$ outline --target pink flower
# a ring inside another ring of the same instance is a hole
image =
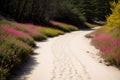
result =
[[[105,56],[105,58],[111,58],[111,61],[113,57],[116,61],[120,61],[120,37],[115,38],[113,37],[111,36],[113,35],[107,34],[102,35],[104,34],[102,33],[96,36],[96,37],[92,39],[92,44],[94,44],[96,48],[100,49],[101,53],[101,55]],[[109,55],[113,56],[111,57],[107,56]]]
[[[14,29],[8,29],[8,32],[15,34],[17,36],[22,36],[25,35],[21,32]]]
[[[24,29],[24,32],[28,33],[30,35],[34,36],[35,35],[39,35],[40,33],[39,31],[38,33],[37,27],[41,27],[36,25],[30,24],[25,24],[14,22],[12,23],[18,27],[20,27]]]
[[[49,21],[49,22],[54,25],[70,25],[68,24],[67,24],[59,22],[52,20]],[[71,26],[72,26],[72,25],[71,24]]]
[[[29,37],[29,36],[21,31],[17,31],[16,29],[11,28],[7,26],[3,26],[2,29],[6,30],[6,31],[15,35],[19,37]]]

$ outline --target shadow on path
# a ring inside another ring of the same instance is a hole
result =
[[[11,77],[10,75],[8,80],[26,80],[27,78],[25,75],[31,74],[31,72],[34,68],[34,67],[38,65],[40,63],[37,63],[36,59],[35,61],[35,56],[39,55],[39,53],[33,53],[31,56],[26,62],[19,66],[20,67],[16,69],[14,73],[13,75],[12,73]]]

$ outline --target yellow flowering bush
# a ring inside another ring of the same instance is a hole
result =
[[[107,25],[106,23],[105,28],[107,28],[107,30],[112,30],[116,28],[118,28],[119,30],[120,26],[120,0],[117,2],[119,3],[113,2],[111,2],[111,6],[112,14],[109,15],[111,16],[107,16]]]

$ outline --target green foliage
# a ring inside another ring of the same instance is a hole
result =
[[[3,78],[5,78],[8,74],[9,71],[14,67],[16,67],[25,60],[29,57],[32,52],[32,50],[29,46],[22,42],[13,38],[11,40],[10,37],[8,41],[8,39],[4,39],[4,44],[3,42],[0,46],[0,71]]]
[[[11,28],[11,26],[9,26],[3,25],[5,26],[1,26],[0,29],[0,38],[2,36],[6,36],[4,35],[8,36],[8,35],[13,37],[17,39],[18,40],[22,41],[29,45],[34,47],[35,45],[33,38],[31,37],[27,34],[21,31],[19,31],[15,29]],[[17,33],[21,33],[21,36],[16,35],[18,34],[8,32],[9,29],[11,29],[17,32]]]
[[[59,29],[65,32],[75,31],[80,30],[75,26],[67,24],[54,21],[49,21],[54,25],[56,26],[53,28]]]
[[[93,28],[99,26],[99,25],[91,23],[85,22],[85,25],[91,28]]]
[[[84,21],[86,21],[86,17],[83,15],[82,10],[79,10],[79,6],[78,8],[77,4],[75,4],[76,0],[75,1],[73,0],[62,0],[60,7],[61,8],[58,8],[57,14],[54,19],[59,21],[62,22],[74,25],[79,27],[82,26]]]
[[[16,37],[16,39],[17,39],[24,42],[33,47],[37,46],[36,45],[33,39],[31,38],[26,38],[20,37]],[[14,35],[13,34],[13,36],[14,36]]]
[[[16,27],[18,26],[11,24],[13,23],[7,20],[4,20],[4,19],[0,21],[0,26],[9,26],[17,30],[22,31],[26,31],[21,27]]]
[[[117,29],[114,29],[110,31],[109,31],[113,38],[117,38],[120,37],[120,29],[119,28],[115,28]]]
[[[39,27],[35,25],[32,25],[32,24],[23,24],[22,23],[21,24],[16,22],[11,22],[7,20],[2,20],[2,21],[0,21],[0,24],[1,26],[8,26],[19,31],[21,31],[27,34],[27,35],[29,35],[30,37],[32,37],[31,39],[30,38],[28,39],[28,38],[21,38],[21,37],[18,37],[18,39],[22,40],[33,46],[35,46],[35,43],[34,42],[33,39],[37,41],[45,40],[46,39],[46,36],[43,34],[38,32],[38,33],[35,27]],[[32,39],[32,38],[34,38]]]
[[[47,38],[47,36],[45,34],[41,33],[38,35],[34,35],[33,37],[35,41],[40,41],[48,39]]]
[[[100,0],[102,1],[96,0],[64,0],[22,0],[24,1],[18,0],[11,0],[13,1],[7,0],[0,0],[0,10],[2,15],[6,16],[6,14],[10,16],[16,20],[22,22],[30,22],[39,24],[47,21],[51,19],[59,20],[63,21],[67,23],[70,23],[77,26],[83,25],[83,22],[86,21],[100,20],[104,20],[106,14],[110,13],[110,11],[109,6],[110,8],[109,2],[112,0]]]
[[[64,25],[60,24],[56,26],[56,28],[61,30],[65,32],[75,31],[80,30],[78,28],[74,27],[71,25]]]
[[[65,17],[67,15],[67,16],[73,18],[74,16],[75,18],[74,14],[75,15],[79,18],[79,20],[84,22],[85,21],[89,21],[90,22],[94,20],[105,20],[105,15],[109,14],[110,12],[110,4],[108,3],[112,0],[100,0],[102,1],[96,0],[89,0],[91,1],[87,0],[63,0],[63,6],[64,6],[66,7],[62,9],[64,10],[60,12],[60,14],[65,12],[66,13],[68,12],[68,14],[66,14],[65,13]],[[61,16],[64,16],[64,13],[63,15]],[[68,16],[68,15],[72,15],[70,16]],[[63,18],[64,20],[64,17]]]
[[[6,80],[6,76],[8,75],[8,70],[6,69],[4,69],[0,67],[0,80]]]
[[[42,32],[44,34],[49,37],[54,37],[55,36],[64,34],[64,32],[63,31],[52,28],[48,28],[40,27],[42,28],[38,28],[38,31]]]

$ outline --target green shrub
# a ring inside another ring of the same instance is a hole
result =
[[[41,27],[36,25],[30,24],[24,24],[15,22],[11,22],[6,20],[2,20],[1,22],[0,20],[0,26],[9,26],[11,28],[21,32],[25,33],[30,36],[35,40],[38,41],[45,40],[46,38],[47,37],[43,34],[37,31],[37,27]],[[32,46],[34,46],[33,44]],[[22,38],[22,40],[23,40],[23,39]]]
[[[39,30],[38,31],[42,32],[44,34],[49,37],[52,37],[63,34],[65,33],[63,31],[52,28],[45,28],[41,27],[37,29]]]
[[[1,21],[0,22],[0,26],[8,26],[14,29],[21,31],[25,31],[24,28],[20,27],[17,26],[13,24],[13,22],[7,20],[3,20]]]
[[[6,75],[7,77],[9,73],[12,68],[15,67],[21,63],[29,57],[32,52],[32,51],[31,47],[29,46],[31,43],[35,42],[33,41],[29,43],[28,43],[29,41],[30,40],[29,38],[27,42],[24,42],[28,39],[27,38],[23,38],[21,37],[21,39],[17,39],[20,38],[20,37],[18,37],[14,35],[13,35],[10,33],[4,30],[0,27],[0,74],[1,74],[0,78],[2,78],[2,80],[6,80],[5,77],[6,79]],[[26,44],[28,44],[30,44],[28,45]],[[24,40],[21,40],[22,39]]]
[[[6,76],[8,75],[8,69],[4,69],[0,67],[0,80],[6,80]]]
[[[38,34],[40,35],[35,35],[33,36],[34,40],[39,41],[46,40],[47,39],[46,35],[45,35],[42,33]]]
[[[31,37],[27,34],[21,31],[19,31],[8,26],[4,26],[0,27],[0,36],[2,39],[5,35],[7,38],[8,36],[14,37],[14,38],[22,41],[28,44],[29,45],[34,47],[35,45],[34,40],[31,38],[33,37]],[[11,37],[9,37],[9,38],[10,38]],[[2,37],[2,36],[3,36],[3,37]]]
[[[84,24],[90,28],[93,28],[99,26],[99,25],[92,23],[85,22]]]
[[[46,36],[38,31],[37,28],[37,27],[41,27],[36,25],[30,24],[25,24],[14,22],[12,24],[18,27],[20,27],[25,31],[22,31],[30,35],[34,40],[39,41],[47,39],[46,38]]]
[[[65,32],[75,31],[79,30],[77,28],[70,25],[57,25],[56,28],[61,30]]]
[[[26,44],[21,41],[14,39],[8,40],[6,39],[4,43],[0,45],[0,62],[1,72],[4,78],[5,77],[6,77],[8,73],[12,68],[16,67],[27,59],[29,58],[27,57],[31,56],[29,55],[33,53],[31,47],[30,47]]]

